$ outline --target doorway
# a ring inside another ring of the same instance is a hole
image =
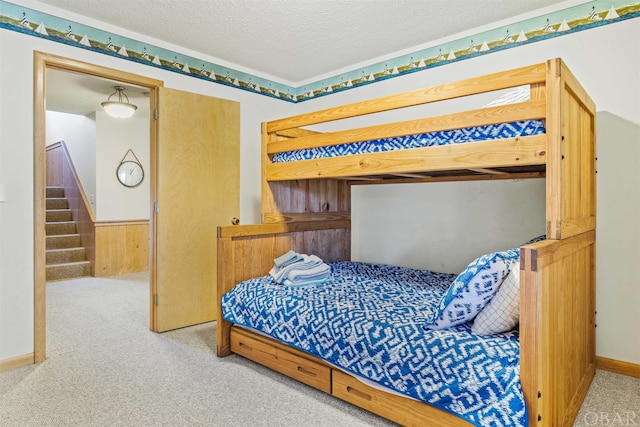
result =
[[[46,124],[45,111],[47,70],[57,70],[88,75],[145,88],[149,91],[149,106],[152,112],[157,108],[159,88],[165,84],[161,81],[113,69],[40,52],[34,52],[34,59],[34,363],[40,363],[46,359],[46,272],[45,249],[46,245],[45,232],[46,140]],[[150,166],[151,200],[155,200],[156,164],[155,151],[157,134],[155,121],[149,119],[150,133]],[[154,260],[155,242],[151,238],[150,276],[149,304],[150,308],[150,329],[154,330],[154,307],[152,300],[156,277]]]
[[[45,99],[47,70],[52,69],[90,75],[149,89],[150,121],[150,195],[153,209],[149,206],[151,221],[149,269],[150,273],[149,322],[151,331],[161,332],[216,320],[216,292],[217,260],[216,227],[230,223],[239,216],[240,106],[238,102],[163,87],[162,81],[35,51],[34,66],[34,363],[43,362],[46,358],[45,189],[46,181],[45,146],[46,132]]]

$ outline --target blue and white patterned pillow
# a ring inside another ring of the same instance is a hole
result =
[[[428,329],[438,330],[465,323],[471,320],[485,307],[495,294],[512,267],[519,259],[519,249],[508,249],[510,250],[486,254],[476,259],[463,270],[451,284],[448,290],[442,297],[430,323],[424,326]]]

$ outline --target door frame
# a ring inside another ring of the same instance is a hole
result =
[[[158,88],[164,86],[163,81],[60,56],[34,50],[34,354],[34,363],[42,363],[46,358],[46,256],[45,213],[46,205],[45,198],[46,176],[46,113],[45,109],[46,91],[46,69],[53,69],[84,74],[141,86],[149,89],[150,97],[150,170],[151,188],[150,225],[150,290],[149,295],[150,317],[150,330],[155,331],[155,309],[152,296],[156,287],[156,267],[155,224],[152,207],[156,197],[157,167],[157,128],[153,113],[158,107]]]

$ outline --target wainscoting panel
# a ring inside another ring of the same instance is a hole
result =
[[[147,271],[149,266],[150,232],[148,219],[141,221],[113,222],[95,222],[95,277],[102,277]]]

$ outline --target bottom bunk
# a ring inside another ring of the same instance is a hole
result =
[[[570,425],[577,413],[594,373],[594,286],[595,232],[589,232],[563,241],[545,240],[525,245],[522,249],[490,254],[479,258],[459,276],[436,273],[423,278],[424,271],[348,262],[349,255],[332,243],[337,236],[349,234],[348,222],[289,223],[220,228],[218,242],[220,255],[218,283],[218,356],[237,353],[402,425]],[[497,283],[511,276],[511,272],[521,272],[521,298],[520,330],[489,335],[475,334],[465,315],[475,316],[496,292]],[[296,287],[275,284],[267,274],[275,259],[288,250],[319,254],[331,265],[332,279],[343,277],[335,283]],[[471,287],[456,286],[478,272],[489,273]],[[394,277],[397,283],[388,288],[375,281],[381,277]],[[473,289],[476,300],[466,301],[461,295]],[[345,324],[345,317],[365,321]]]
[[[488,300],[508,274],[518,256],[518,251],[512,250],[501,253],[492,253],[478,259],[459,276],[414,269],[343,261],[330,263],[331,279],[323,283],[281,284],[268,275],[242,282],[222,297],[222,317],[233,324],[252,329],[316,357],[350,374],[397,393],[429,404],[457,415],[477,425],[524,425],[526,421],[525,404],[519,377],[519,346],[517,330],[498,333],[479,327],[477,334],[467,321],[484,299]],[[450,288],[451,282],[462,285]],[[294,267],[305,262],[289,264]]]

